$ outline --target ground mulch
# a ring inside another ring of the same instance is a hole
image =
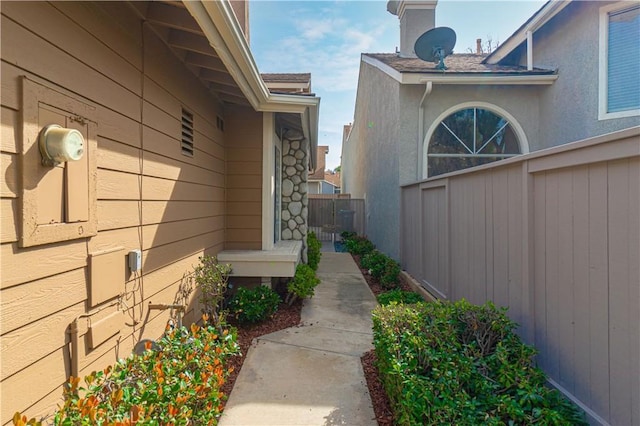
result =
[[[275,315],[266,322],[251,326],[234,324],[238,329],[238,339],[241,349],[241,355],[233,357],[227,361],[227,367],[233,367],[234,369],[221,390],[228,397],[234,385],[252,341],[257,337],[287,328],[300,325],[300,316],[302,305],[302,300],[296,300],[292,306],[282,303]],[[376,353],[372,350],[360,357],[369,392],[376,417],[379,426],[394,426],[393,413],[389,399],[381,383],[376,365]],[[377,280],[370,275],[367,270],[360,268],[360,256],[352,255],[374,295],[376,296],[386,291]],[[400,288],[409,292],[412,288],[401,278]]]

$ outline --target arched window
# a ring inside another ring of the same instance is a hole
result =
[[[484,108],[474,106],[458,110],[440,121],[432,132],[427,146],[427,165],[428,177],[434,176],[484,164],[521,154],[520,144],[513,127],[509,121],[499,114]]]

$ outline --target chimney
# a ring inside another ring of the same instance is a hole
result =
[[[476,38],[476,54],[481,55],[483,54],[482,45],[482,39],[478,38],[477,40]]]
[[[390,0],[387,4],[387,10],[392,14],[398,16],[400,23],[400,48],[399,57],[417,58],[414,48],[416,40],[425,32],[435,27],[435,9],[437,4],[437,0]]]

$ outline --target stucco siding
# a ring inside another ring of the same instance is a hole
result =
[[[640,116],[614,119],[598,120],[599,87],[599,9],[613,2],[595,1],[574,1],[555,17],[546,26],[534,33],[534,64],[538,67],[558,69],[559,78],[552,86],[540,91],[540,138],[542,145],[538,149],[554,146],[631,127],[640,124]]]
[[[368,236],[380,250],[395,258],[399,257],[398,235],[399,211],[399,141],[398,135],[399,123],[399,86],[397,82],[376,68],[361,61],[359,83],[353,128],[343,151],[344,193],[350,193],[353,198],[365,198],[366,212],[366,228]]]
[[[79,376],[83,376],[128,355],[138,339],[160,337],[170,313],[146,310],[149,302],[160,303],[186,302],[189,306],[186,321],[193,319],[199,311],[192,298],[181,299],[180,292],[185,272],[189,272],[203,254],[215,254],[223,248],[225,229],[225,156],[224,134],[216,128],[216,116],[224,117],[221,107],[206,91],[199,82],[136,15],[130,5],[119,3],[2,3],[2,162],[3,166],[1,256],[2,405],[0,423],[8,423],[16,410],[35,417],[52,413],[61,399],[63,383],[71,373],[69,325],[80,315],[88,313],[91,286],[90,255],[120,247],[123,258],[132,249],[142,250],[142,270],[135,274],[125,271],[121,330],[92,349],[87,345],[88,326],[117,312],[116,297],[97,306],[90,318],[79,321]],[[21,189],[17,168],[21,151],[22,75],[45,88],[91,106],[97,113],[97,208],[98,234],[92,237],[21,248]],[[180,135],[183,107],[193,114],[194,157],[182,155]]]

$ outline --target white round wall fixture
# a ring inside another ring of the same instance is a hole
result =
[[[43,158],[42,161],[44,166],[54,166],[67,161],[77,161],[81,159],[84,153],[84,137],[78,130],[66,128],[55,124],[51,124],[43,128],[40,134],[39,141],[39,147]]]

